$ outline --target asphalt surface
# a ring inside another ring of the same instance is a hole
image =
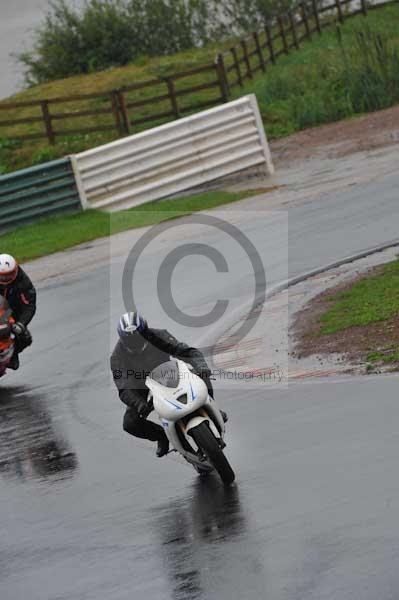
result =
[[[44,9],[47,5],[47,0],[13,0],[13,3],[8,0],[0,0],[0,10],[1,14],[0,25],[0,70],[2,74],[0,82],[0,98],[4,98],[18,91],[22,88],[23,78],[23,69],[14,55],[30,48],[33,40],[33,29],[39,25],[43,19]]]
[[[0,70],[1,74],[0,83],[0,99],[7,97],[21,90],[23,86],[24,69],[14,56],[31,48],[34,40],[34,30],[43,22],[49,4],[48,0],[4,0],[0,0]],[[82,0],[68,0],[68,4],[78,6],[82,4]]]
[[[111,240],[108,260],[71,276],[47,280],[39,286],[39,311],[33,327],[35,345],[22,358],[22,369],[0,381],[0,478],[1,600],[128,599],[257,599],[396,599],[398,586],[399,514],[397,473],[398,433],[397,376],[349,379],[253,387],[216,382],[219,402],[230,413],[227,453],[237,473],[237,486],[225,491],[216,478],[200,482],[191,468],[174,458],[157,460],[151,443],[130,438],[120,429],[123,409],[113,390],[107,361],[115,338],[114,324],[123,307],[120,291],[120,279],[127,252],[142,233],[136,231]],[[285,210],[266,212],[262,200],[249,200],[216,214],[237,225],[251,240],[265,263],[268,285],[396,237],[399,209],[397,200],[398,174],[383,173],[367,183],[309,200],[304,196],[290,204],[288,219]],[[145,250],[134,281],[139,305],[155,327],[166,323],[173,333],[194,343],[199,335],[211,336],[212,326],[201,331],[176,323],[176,312],[165,315],[157,297],[156,274],[160,263],[178,243],[201,242],[219,250],[229,262],[229,273],[218,273],[205,257],[187,257],[177,265],[172,287],[177,304],[185,312],[196,315],[209,311],[217,298],[229,298],[231,311],[252,296],[254,286],[248,258],[227,235],[203,225],[185,225],[166,230]],[[85,251],[79,248],[75,255],[84,262]]]

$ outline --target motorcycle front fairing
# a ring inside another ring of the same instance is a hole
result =
[[[5,299],[0,295],[1,302],[0,303],[0,377],[4,375],[14,353],[15,347],[15,337],[12,331],[12,325],[14,322],[11,315],[11,311]]]
[[[4,375],[14,353],[15,346],[13,339],[9,341],[9,345],[3,345],[4,343],[0,340],[0,377]]]
[[[215,435],[223,441],[225,426],[222,416],[214,401],[208,394],[207,386],[201,378],[193,373],[185,362],[176,359],[162,364],[147,377],[146,384],[151,393],[154,409],[158,415],[165,432],[174,448],[192,461],[194,456],[184,448],[179,434],[176,429],[178,426],[186,437],[190,429],[200,422],[207,420]]]

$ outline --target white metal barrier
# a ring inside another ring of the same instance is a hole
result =
[[[249,95],[229,103],[143,132],[79,154],[73,157],[73,165],[84,208],[94,208],[112,211],[126,209],[149,201],[163,198],[253,166],[265,164],[269,174],[274,172],[272,160],[255,95]]]

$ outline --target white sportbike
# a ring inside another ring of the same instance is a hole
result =
[[[158,416],[173,449],[182,455],[195,469],[202,476],[214,470],[218,472],[224,484],[229,485],[234,481],[235,475],[228,461],[223,452],[224,446],[225,424],[222,416],[214,400],[209,396],[206,384],[201,378],[192,372],[189,365],[182,361],[171,357],[170,361],[163,363],[151,372],[146,379],[146,385],[150,390],[148,399]]]

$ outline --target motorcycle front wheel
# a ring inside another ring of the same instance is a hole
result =
[[[229,485],[235,480],[235,475],[216,438],[213,434],[206,422],[202,422],[201,424],[191,430],[190,434],[199,448],[203,451],[209,461],[218,473],[225,485]]]

